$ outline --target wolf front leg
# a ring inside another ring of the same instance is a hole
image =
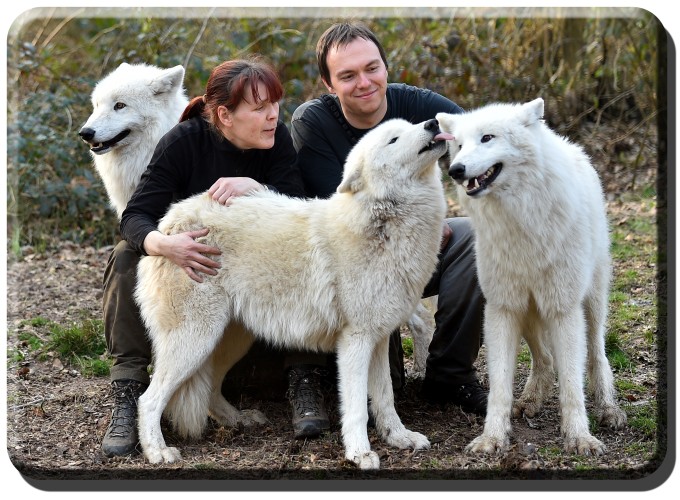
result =
[[[337,346],[338,386],[341,411],[343,443],[345,447],[345,455],[346,459],[353,462],[361,469],[379,469],[379,456],[370,447],[367,432],[368,413],[367,402],[368,393],[367,388],[369,367],[376,340],[373,335],[365,330],[360,331],[355,327],[348,327],[341,334]]]
[[[171,463],[181,460],[181,454],[176,448],[167,446],[163,437],[160,421],[164,411],[170,413],[173,428],[182,429],[182,433],[195,437],[201,434],[207,416],[212,392],[211,388],[212,376],[208,372],[206,376],[205,364],[210,362],[211,355],[225,330],[224,317],[209,317],[203,322],[188,319],[180,327],[167,331],[150,329],[154,351],[154,370],[149,387],[139,400],[138,408],[139,414],[138,422],[139,438],[145,456],[150,463]],[[188,398],[174,397],[177,390],[187,390]],[[181,404],[188,400],[191,404]]]
[[[493,454],[503,452],[508,448],[511,429],[511,411],[513,395],[513,385],[516,359],[521,335],[521,329],[519,318],[506,309],[487,304],[485,311],[484,338],[487,345],[487,361],[490,388],[487,413],[483,433],[472,441],[466,448],[466,452]]]

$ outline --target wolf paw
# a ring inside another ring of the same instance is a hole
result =
[[[421,449],[430,449],[430,443],[427,437],[422,434],[413,431],[405,430],[405,432],[398,435],[395,433],[391,433],[385,437],[385,440],[388,445],[401,449],[412,449],[416,450]]]
[[[606,450],[606,448],[604,444],[596,438],[590,435],[586,435],[582,436],[567,436],[564,440],[564,448],[567,453],[574,453],[586,456],[596,455],[603,455]]]
[[[369,450],[368,452],[348,452],[346,455],[346,459],[354,463],[362,470],[375,470],[379,469],[380,462],[379,457],[377,453]]]
[[[499,437],[482,434],[476,438],[466,446],[465,451],[466,453],[487,454],[499,454],[505,451],[509,446],[509,437],[499,438]]]
[[[542,407],[541,402],[534,399],[521,399],[515,402],[512,407],[512,414],[513,418],[517,418],[523,415],[529,418],[533,418],[541,411]]]
[[[616,430],[621,428],[627,423],[627,417],[624,411],[623,411],[618,407],[614,405],[610,405],[603,408],[601,413],[599,416],[598,421],[601,426]]]
[[[238,417],[237,423],[244,427],[250,427],[265,424],[269,422],[265,415],[261,411],[252,409],[247,409],[241,411]]]
[[[168,463],[172,463],[177,462],[181,460],[181,455],[178,449],[174,447],[165,447],[161,448],[148,449],[144,450],[144,454],[147,459],[151,464]]]

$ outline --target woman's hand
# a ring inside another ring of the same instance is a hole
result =
[[[264,186],[253,179],[248,177],[224,177],[218,179],[210,188],[208,192],[213,199],[223,205],[229,205],[233,198],[264,189]]]
[[[221,251],[215,247],[200,243],[195,240],[208,234],[208,228],[171,235],[164,235],[158,231],[154,231],[148,234],[144,241],[144,247],[148,255],[162,255],[183,269],[192,280],[200,283],[204,281],[199,273],[210,275],[217,275],[216,269],[220,267],[220,263],[212,259],[207,255],[220,255]]]

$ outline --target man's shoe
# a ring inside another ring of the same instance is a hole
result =
[[[102,453],[108,457],[130,455],[136,448],[138,443],[137,426],[137,401],[147,386],[139,381],[125,379],[112,381],[112,392],[114,399],[114,407],[109,425],[102,442]]]
[[[485,417],[487,408],[488,391],[482,388],[481,384],[476,379],[470,382],[455,386],[435,382],[431,382],[426,379],[423,382],[419,396],[428,402],[437,404],[450,403],[460,406],[462,410],[468,413],[474,413]]]
[[[320,378],[319,369],[308,365],[298,365],[291,368],[288,373],[289,383],[287,395],[291,403],[293,414],[292,420],[295,439],[317,438],[321,433],[330,429],[330,425],[327,413],[324,406],[324,400],[320,388]]]

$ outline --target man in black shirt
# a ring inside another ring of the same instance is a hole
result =
[[[444,97],[431,91],[403,84],[387,83],[387,63],[384,50],[374,34],[361,23],[341,23],[332,26],[322,35],[317,44],[317,61],[322,79],[330,93],[302,104],[294,113],[291,122],[291,134],[298,154],[297,165],[302,175],[307,196],[325,198],[333,193],[341,181],[344,162],[351,148],[369,130],[388,119],[401,118],[417,123],[434,118],[437,112],[459,113],[463,109]],[[474,366],[481,342],[483,299],[476,277],[472,230],[466,218],[447,219],[443,225],[443,244],[438,268],[424,292],[424,296],[438,295],[438,309],[435,315],[436,329],[430,346],[425,377],[421,391],[421,397],[434,402],[451,402],[459,405],[466,411],[484,415],[486,411],[487,392],[479,384]],[[327,362],[323,355],[302,352],[288,355],[287,363],[290,383],[289,394],[293,408],[293,423],[296,437],[315,437],[329,426],[315,374]],[[390,361],[394,388],[398,389],[404,384],[403,361],[399,331],[393,333],[390,349]]]

